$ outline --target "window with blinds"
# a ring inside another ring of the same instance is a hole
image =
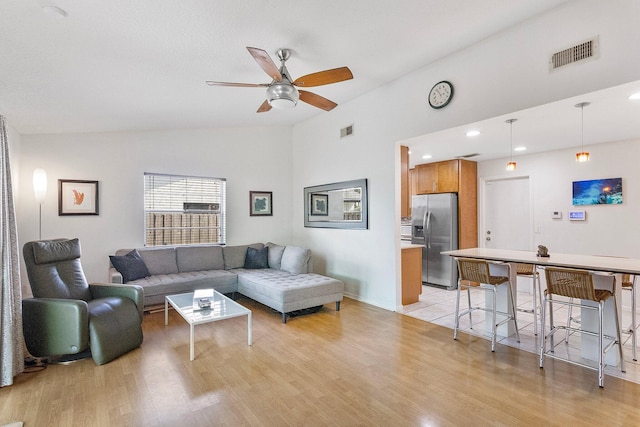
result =
[[[144,173],[145,246],[177,245],[188,244],[224,244],[226,240],[226,179],[214,178]]]

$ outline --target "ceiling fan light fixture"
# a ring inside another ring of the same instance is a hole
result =
[[[266,93],[267,100],[270,106],[277,109],[286,109],[295,107],[299,98],[299,92],[295,87],[287,82],[282,82],[271,85],[267,88]]]

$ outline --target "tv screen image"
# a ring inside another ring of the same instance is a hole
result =
[[[579,181],[574,181],[572,194],[574,206],[583,205],[612,204],[622,204],[623,198],[622,178],[609,178],[607,179],[602,179]]]

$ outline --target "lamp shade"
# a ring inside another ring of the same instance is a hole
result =
[[[47,187],[47,176],[45,170],[40,168],[34,169],[33,178],[33,182],[34,194],[37,202],[40,204],[44,203],[46,197]]]
[[[583,151],[576,154],[576,162],[585,162],[589,161],[590,157],[590,156],[589,152],[588,152]]]

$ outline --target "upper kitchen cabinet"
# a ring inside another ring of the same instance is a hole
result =
[[[417,175],[417,194],[424,194],[443,193],[458,192],[459,186],[460,160],[456,160],[444,161],[418,165],[414,168]]]

